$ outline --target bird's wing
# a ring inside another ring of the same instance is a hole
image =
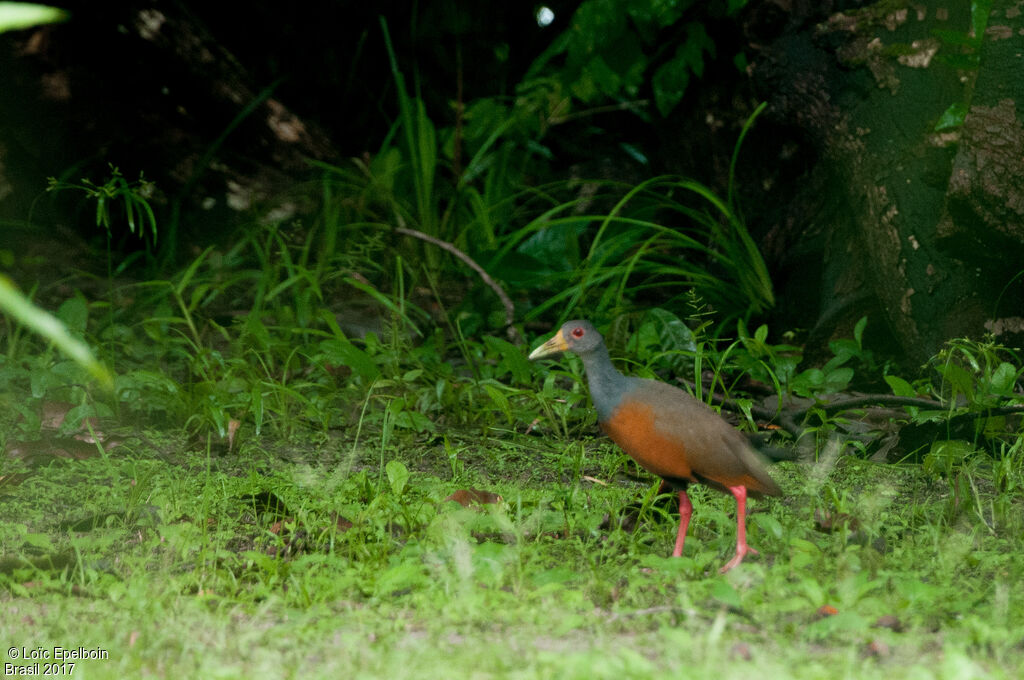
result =
[[[763,463],[744,435],[704,404],[679,388],[658,381],[644,380],[630,396],[637,395],[652,406],[653,428],[660,437],[684,443],[686,463],[694,479],[724,491],[726,487],[742,485],[757,493],[776,495],[782,492],[767,472]]]

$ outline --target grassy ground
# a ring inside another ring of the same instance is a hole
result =
[[[818,463],[783,463],[772,468],[787,497],[753,503],[749,539],[761,552],[725,576],[716,571],[731,555],[735,537],[732,499],[699,490],[684,558],[669,559],[676,523],[650,477],[640,474],[605,440],[566,441],[512,434],[393,439],[383,448],[365,435],[357,447],[346,437],[295,438],[284,448],[250,439],[235,453],[215,453],[180,440],[160,444],[132,437],[102,456],[29,465],[7,459],[0,482],[0,644],[19,653],[53,654],[56,647],[105,651],[108,659],[77,661],[70,678],[195,677],[635,678],[708,675],[723,678],[1011,678],[1024,676],[1023,529],[1019,492],[996,491],[980,475],[936,480],[917,466],[878,465],[823,452]],[[501,494],[502,502],[466,507],[444,498],[469,487]],[[28,664],[7,650],[2,663]]]
[[[439,193],[433,187],[435,129],[394,71],[404,131],[357,171],[331,170],[323,183],[323,213],[306,226],[259,221],[228,248],[207,247],[179,272],[161,272],[147,249],[147,280],[123,280],[132,262],[109,250],[102,259],[62,241],[26,249],[41,230],[6,226],[1,253],[14,280],[39,282],[25,295],[0,287],[5,332],[0,334],[0,644],[5,675],[29,672],[78,678],[189,677],[632,678],[711,675],[717,678],[1024,678],[1021,553],[1024,543],[1024,444],[998,406],[1020,403],[1020,360],[993,341],[952,340],[920,373],[905,375],[863,346],[864,317],[823,366],[802,367],[799,346],[769,343],[767,325],[729,341],[733,321],[772,304],[771,281],[732,204],[694,182],[654,177],[622,196],[619,182],[597,182],[599,194],[583,196],[573,183],[524,191],[482,151],[469,163],[498,184],[483,191],[463,176]],[[785,497],[752,504],[748,537],[761,553],[721,576],[735,542],[734,501],[699,489],[684,558],[669,560],[677,523],[670,498],[604,439],[586,438],[595,429],[577,358],[543,366],[527,361],[525,347],[498,336],[502,312],[466,282],[463,264],[439,261],[434,244],[394,241],[391,222],[412,233],[478,245],[529,304],[528,320],[573,310],[609,321],[609,342],[627,372],[645,377],[714,376],[713,388],[742,397],[741,377],[816,407],[794,422],[820,441],[809,462],[775,466]],[[890,450],[919,456],[922,464],[877,465],[841,455],[830,437],[845,414],[820,409],[825,397],[848,396],[867,387],[906,397],[937,397],[939,402],[844,423],[853,448],[885,436]],[[128,182],[116,172],[107,182],[81,184],[111,248],[110,216],[124,211],[155,245],[156,225],[143,183]],[[90,418],[122,445],[104,450],[56,440]],[[241,445],[230,452],[176,433],[227,433],[242,422]],[[471,488],[502,496],[500,502],[466,507],[445,498]],[[650,220],[663,209],[695,221],[692,234]],[[630,313],[654,286],[674,308]],[[103,656],[53,667],[60,647]],[[576,216],[590,203],[616,207],[605,219]],[[164,433],[111,426],[114,421],[176,428]],[[96,387],[101,363],[114,373],[113,390]],[[70,273],[94,260],[107,263],[88,276]],[[53,348],[54,341],[85,363],[92,374]],[[65,403],[57,425],[46,405]],[[60,325],[29,302],[54,310]],[[900,442],[906,424],[918,441]]]

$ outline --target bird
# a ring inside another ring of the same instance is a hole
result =
[[[646,470],[662,478],[678,495],[680,520],[673,557],[681,557],[693,508],[686,491],[690,483],[699,483],[735,497],[737,505],[736,555],[719,570],[724,573],[739,565],[746,555],[758,552],[747,544],[745,520],[747,497],[778,496],[783,492],[767,471],[746,437],[708,406],[685,391],[661,381],[624,376],[612,363],[603,337],[589,321],[572,320],[564,323],[555,335],[530,353],[529,360],[556,356],[564,352],[573,352],[583,361],[590,393],[601,429],[626,453]]]

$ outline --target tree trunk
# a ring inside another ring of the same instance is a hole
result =
[[[832,15],[809,40],[781,39],[760,66],[777,115],[798,123],[816,149],[835,196],[824,275],[822,310],[850,299],[856,313],[877,308],[907,356],[916,362],[929,358],[949,339],[1013,327],[1022,313],[1020,277],[1014,280],[1024,261],[1024,189],[1024,146],[1018,105],[1024,93],[1022,19],[1009,2],[995,2],[990,17],[972,17],[968,3],[881,3],[857,11]],[[981,37],[973,32],[988,19],[988,29]]]

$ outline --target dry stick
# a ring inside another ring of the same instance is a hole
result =
[[[795,419],[800,419],[812,411],[820,411],[830,414],[863,407],[877,405],[910,406],[924,409],[945,410],[949,408],[948,404],[925,398],[894,395],[874,394],[839,399],[831,402],[811,406],[791,411],[790,416]]]
[[[820,410],[826,413],[834,413],[872,405],[879,405],[911,406],[925,409],[942,410],[948,410],[950,406],[934,400],[915,397],[905,397],[897,395],[865,395],[856,397],[845,398],[829,403],[797,410],[789,414],[792,419],[800,419],[812,410]],[[953,417],[971,417],[976,418],[997,415],[1008,415],[1018,413],[1024,413],[1024,405],[1005,404],[980,411],[958,414]]]
[[[513,325],[514,317],[514,304],[507,294],[495,280],[477,263],[465,253],[452,244],[417,230],[396,226],[395,231],[402,234],[414,237],[433,244],[451,253],[460,259],[477,273],[480,278],[494,291],[504,305],[506,321],[506,332],[511,341],[518,342],[519,338]]]
[[[751,414],[769,421],[777,420],[782,429],[798,438],[804,430],[797,424],[810,412],[816,410],[831,414],[872,405],[882,405],[912,407],[925,409],[946,410],[950,406],[931,399],[893,395],[874,394],[840,399],[830,403],[792,410],[782,409],[777,411],[754,404],[750,407]],[[1024,405],[1007,404],[982,411],[959,414],[953,417],[968,419],[1001,415],[1024,413]],[[711,402],[733,412],[739,413],[743,411],[734,400],[725,397],[717,392],[711,394]],[[695,389],[695,383],[684,379],[677,380]]]
[[[645,99],[632,102],[624,102],[616,104],[596,107],[564,115],[553,115],[548,119],[548,123],[552,126],[566,123],[572,120],[598,114],[627,110],[640,109],[644,108],[649,105],[650,101]]]

